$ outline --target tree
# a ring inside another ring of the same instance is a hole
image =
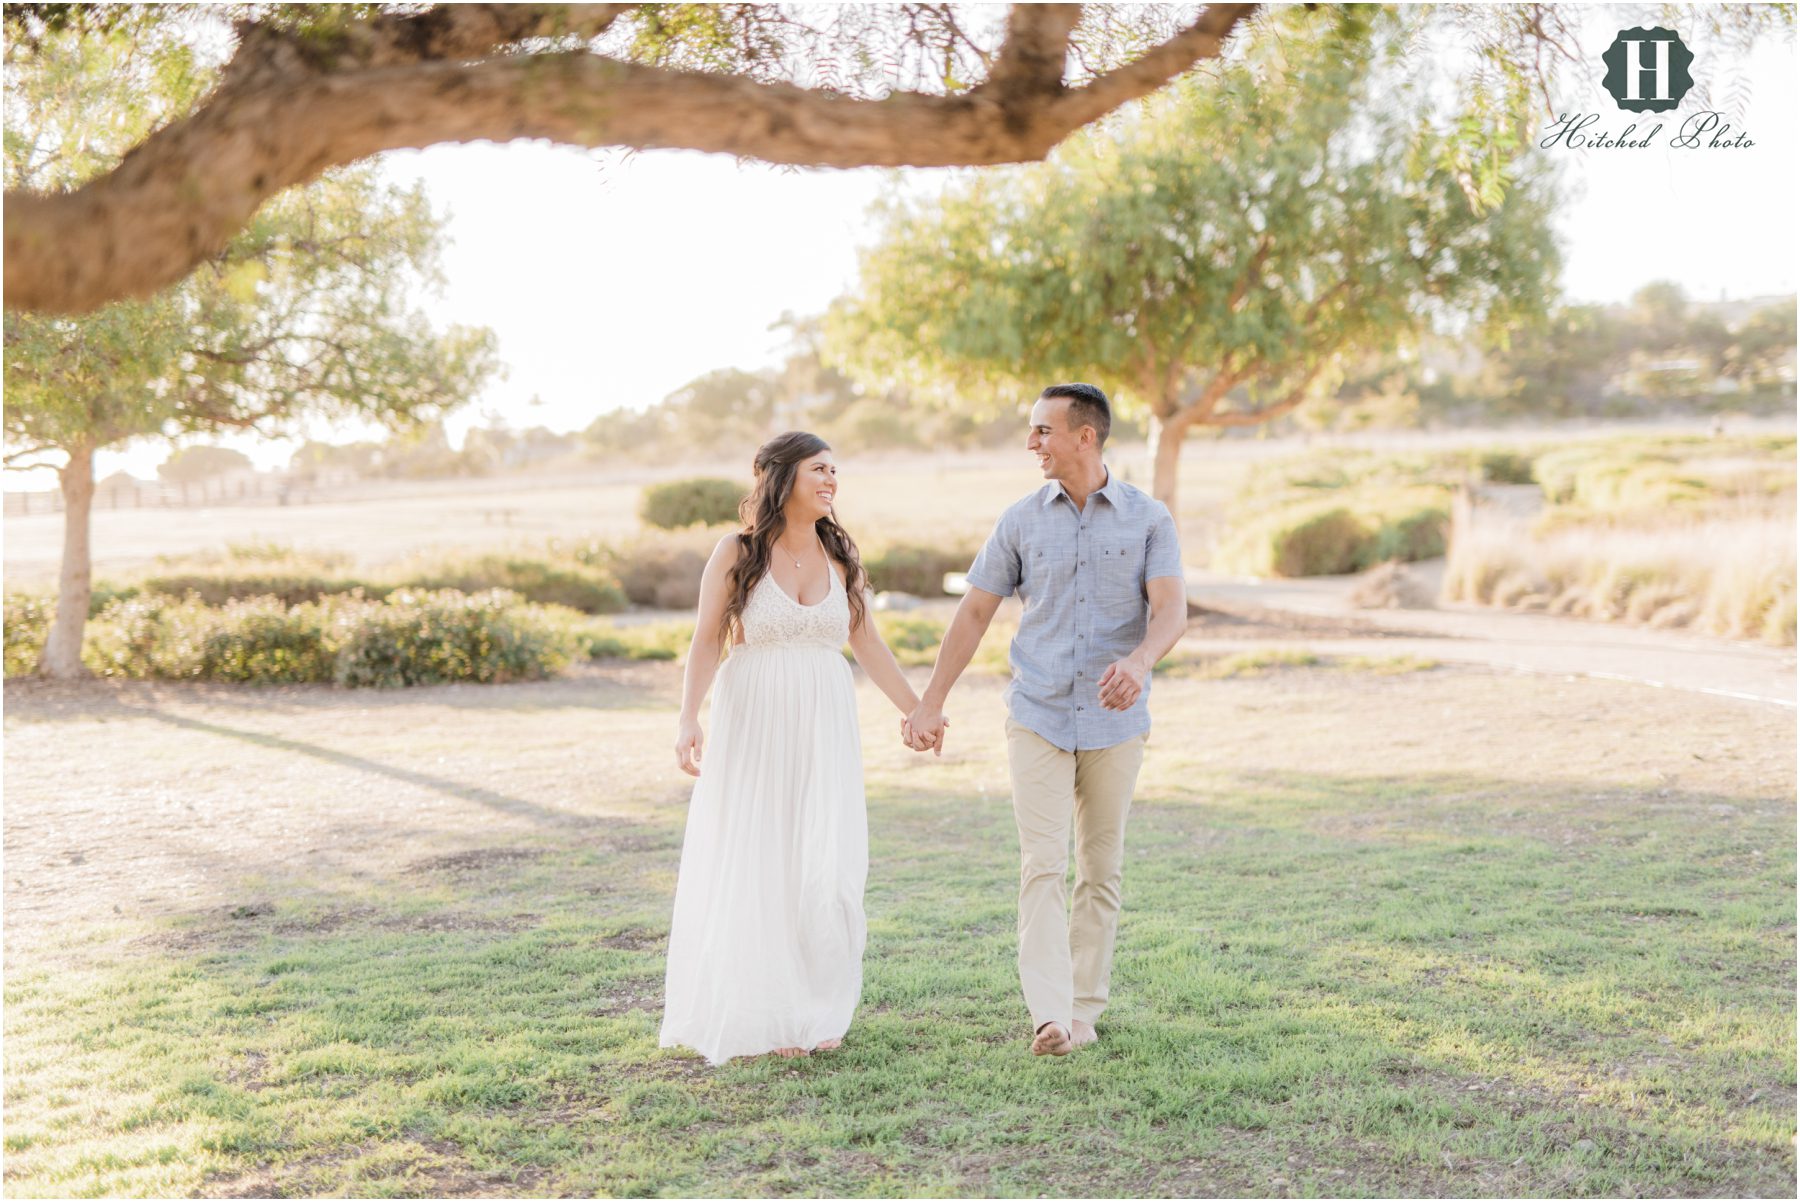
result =
[[[1042,165],[982,174],[929,200],[890,203],[880,243],[863,255],[858,294],[831,314],[834,349],[867,379],[951,378],[968,390],[1000,383],[1014,396],[1060,378],[1113,382],[1127,405],[1149,409],[1155,445],[1155,495],[1174,507],[1180,445],[1190,429],[1256,424],[1287,413],[1332,383],[1344,356],[1388,349],[1437,321],[1481,316],[1503,327],[1537,316],[1558,264],[1547,223],[1549,186],[1522,158],[1524,142],[1513,118],[1495,113],[1481,129],[1482,143],[1511,151],[1498,165],[1511,184],[1496,198],[1470,197],[1450,136],[1436,128],[1426,72],[1397,70],[1402,20],[1353,6],[1329,11],[1283,11],[1279,36],[1257,41],[1213,79],[1187,79],[1102,130],[1079,134]]]
[[[388,150],[452,142],[541,138],[583,147],[689,148],[808,166],[967,166],[1040,160],[1066,136],[1264,33],[1258,5],[1012,5],[1003,15],[989,5],[588,4],[356,4],[92,5],[19,3],[6,5],[7,66],[29,63],[46,37],[199,22],[222,32],[222,61],[195,64],[203,88],[144,133],[132,156],[68,191],[25,188],[5,196],[6,306],[73,314],[170,285],[223,247],[267,200],[324,172]],[[1582,61],[1573,53],[1572,9],[1544,4],[1428,7],[1424,19],[1469,35],[1477,66],[1463,82],[1467,112],[1549,110],[1557,70]],[[1741,43],[1768,27],[1793,23],[1790,5],[1746,5],[1683,11],[1683,35],[1698,54],[1713,51],[1708,33]],[[1496,152],[1473,131],[1449,143],[1465,188],[1490,204],[1503,187]],[[1610,10],[1607,20],[1657,22],[1656,5]]]
[[[1784,358],[1793,355],[1796,339],[1796,306],[1791,302],[1757,309],[1733,335],[1724,357],[1721,374],[1752,390],[1779,386],[1781,382],[1780,368]]]
[[[813,166],[981,164],[1039,158],[1066,134],[1161,85],[1199,60],[1214,57],[1255,5],[1208,5],[1180,28],[1158,13],[1124,27],[1103,6],[1090,15],[1075,5],[1016,5],[1001,35],[975,37],[962,26],[980,14],[930,4],[818,10],[754,4],[434,4],[413,12],[372,5],[225,5],[236,40],[210,91],[148,136],[118,168],[67,193],[8,191],[5,204],[6,306],[72,313],[168,286],[221,249],[270,196],[381,151],[459,141],[543,138],[580,146],[685,147]],[[7,6],[9,41],[29,58],[48,29],[104,29],[110,18],[85,6],[22,4]],[[1078,24],[1086,26],[1098,67],[1068,87],[1070,43]],[[885,81],[889,60],[937,89],[860,97]]]
[[[200,483],[234,471],[254,470],[252,462],[243,452],[224,447],[199,445],[178,449],[157,469],[159,477],[172,483],[183,484]]]
[[[95,451],[137,439],[238,429],[278,437],[313,416],[360,418],[402,426],[462,404],[495,370],[492,332],[455,328],[439,334],[409,307],[407,293],[416,283],[437,284],[441,234],[422,192],[386,189],[367,164],[328,175],[263,207],[253,222],[184,281],[147,299],[116,302],[80,318],[8,311],[4,317],[7,465],[52,463],[58,456],[66,529],[57,605],[38,670],[55,678],[81,675],[80,648],[91,595],[89,531]],[[39,42],[30,71],[9,72],[5,181],[47,190],[70,185],[138,142],[162,101],[181,98],[180,52],[115,31],[106,36],[48,38]]]

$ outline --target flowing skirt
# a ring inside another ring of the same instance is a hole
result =
[[[807,1049],[845,1034],[860,997],[862,956],[866,939],[863,894],[867,872],[867,832],[859,731],[852,674],[840,651],[820,646],[774,645],[735,648],[719,670],[700,774],[690,801],[668,945],[661,1047],[690,1046],[713,1064],[786,1046]]]

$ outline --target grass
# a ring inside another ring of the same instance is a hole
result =
[[[1505,519],[1484,517],[1451,548],[1445,579],[1446,599],[1610,620],[1624,620],[1789,646],[1795,642],[1795,525],[1791,502],[1786,514],[1672,523],[1655,530],[1603,526],[1569,527],[1535,538]]]
[[[1324,656],[1300,649],[1275,647],[1254,649],[1225,655],[1181,653],[1166,658],[1157,665],[1158,676],[1210,680],[1225,680],[1263,675],[1272,670],[1288,668],[1323,668],[1340,671],[1392,675],[1433,670],[1440,666],[1438,661],[1418,656]]]
[[[1026,1053],[1013,963],[1015,848],[999,734],[1001,681],[977,676],[952,699],[961,736],[940,761],[897,746],[890,712],[866,680],[858,685],[868,775],[872,871],[863,1003],[845,1048],[797,1062],[739,1061],[711,1071],[692,1056],[657,1048],[662,956],[686,795],[662,760],[677,686],[672,665],[587,668],[587,679],[349,696],[126,684],[65,691],[8,686],[9,885],[14,877],[91,882],[61,922],[32,907],[68,903],[74,884],[9,897],[6,977],[7,1191],[15,1195],[353,1194],[1028,1196],[1791,1194],[1794,1185],[1794,938],[1792,763],[1780,713],[1608,682],[1489,675],[1464,668],[1386,675],[1319,665],[1218,679],[1165,678],[1129,831],[1124,916],[1103,1042],[1061,1062]],[[105,831],[83,838],[85,873],[112,859],[125,879],[108,894],[94,879],[53,875],[67,840],[30,843],[104,780],[122,800],[175,791],[212,831],[213,905],[142,919],[113,909],[155,886],[158,842],[184,864],[196,849],[176,820],[157,813],[109,859]],[[275,855],[267,833],[305,822]]]

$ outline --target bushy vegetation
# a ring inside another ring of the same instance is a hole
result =
[[[1790,517],[1703,521],[1650,530],[1601,526],[1569,527],[1539,538],[1501,523],[1479,524],[1460,540],[1451,557],[1444,586],[1446,599],[1606,620],[1620,620],[1793,646],[1795,639],[1795,526]]]
[[[565,666],[576,649],[566,627],[513,593],[495,589],[473,594],[452,591],[397,590],[379,601],[353,593],[289,606],[275,597],[250,598],[212,607],[193,595],[179,599],[149,593],[114,603],[92,624],[83,659],[96,673],[142,679],[174,679],[263,683],[333,683],[347,687],[389,687],[469,681],[482,683],[541,678]]]
[[[4,598],[4,672],[7,677],[22,675],[35,669],[55,607],[55,597],[22,592],[7,592]]]
[[[1428,559],[1444,553],[1453,488],[1463,481],[1509,481],[1524,473],[1523,452],[1484,449],[1384,455],[1373,452],[1314,451],[1253,466],[1228,508],[1227,532],[1213,553],[1213,565],[1222,571],[1261,576],[1310,576],[1356,572],[1383,562]]]
[[[126,584],[96,583],[93,612],[96,617],[109,601],[140,594],[192,597],[211,607],[258,597],[273,597],[290,606],[360,592],[364,597],[377,600],[401,589],[436,591],[448,589],[470,593],[502,588],[536,604],[568,606],[586,613],[612,613],[625,609],[628,600],[618,580],[603,568],[557,554],[439,554],[416,559],[380,573],[349,573],[342,558],[295,551],[284,554],[265,548],[251,553],[237,548],[223,556],[194,557],[169,564],[135,582]]]
[[[978,544],[959,543],[946,546],[908,543],[893,543],[862,549],[862,559],[872,587],[876,592],[893,591],[928,597],[944,596],[943,581],[945,574],[966,571],[972,564],[979,550]]]
[[[746,494],[745,488],[737,483],[719,478],[701,477],[666,482],[645,487],[640,506],[640,517],[648,525],[664,529],[679,529],[696,525],[707,526],[736,522],[739,516],[739,504]]]
[[[1686,629],[1789,646],[1795,642],[1794,438],[1782,436],[1750,439],[1648,438],[1593,440],[1548,450],[1532,463],[1548,504],[1529,524],[1481,513],[1452,549],[1444,588],[1449,600]]]

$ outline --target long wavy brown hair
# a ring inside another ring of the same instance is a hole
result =
[[[757,450],[753,463],[755,482],[751,491],[739,504],[738,558],[728,578],[728,598],[720,628],[720,639],[729,646],[743,627],[742,617],[750,591],[769,569],[773,545],[786,529],[785,505],[792,493],[799,465],[818,453],[831,449],[824,440],[808,432],[790,431],[769,440]],[[867,579],[856,544],[832,515],[826,515],[814,525],[827,554],[844,568],[853,631],[863,622]]]

